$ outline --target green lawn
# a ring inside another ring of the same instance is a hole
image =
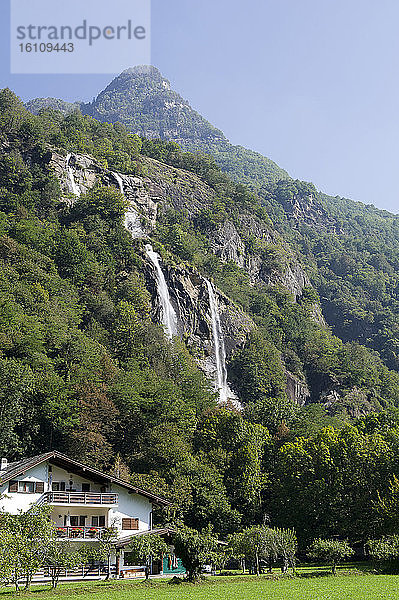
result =
[[[20,597],[33,600],[93,600],[93,596],[106,600],[270,600],[384,600],[399,599],[399,575],[337,575],[339,576],[302,577],[290,580],[286,579],[271,581],[265,578],[233,577],[221,577],[211,578],[206,582],[194,585],[184,583],[180,585],[171,585],[163,581],[154,581],[149,584],[142,582],[90,582],[65,585],[61,584],[55,593],[41,586],[34,586],[30,594],[22,593]],[[15,595],[9,590],[1,590],[0,595],[1,600],[7,600]]]

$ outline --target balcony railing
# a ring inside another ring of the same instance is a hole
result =
[[[38,503],[41,504],[64,504],[66,505],[71,504],[94,505],[118,505],[118,494],[108,493],[77,492],[58,492],[45,492],[41,497]]]
[[[100,539],[105,528],[103,527],[70,526],[66,526],[64,527],[57,527],[56,532],[57,538],[76,539]]]

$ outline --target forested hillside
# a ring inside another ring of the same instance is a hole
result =
[[[316,535],[340,534],[355,539],[388,531],[395,523],[386,507],[396,493],[394,474],[398,475],[399,403],[399,373],[387,368],[377,354],[356,343],[346,343],[332,334],[321,317],[318,297],[303,271],[298,256],[273,227],[264,203],[244,186],[230,180],[210,158],[182,152],[175,143],[142,139],[129,133],[122,125],[101,123],[88,116],[46,110],[34,117],[8,89],[0,92],[0,245],[1,275],[0,344],[0,447],[2,455],[15,458],[54,448],[110,471],[117,470],[137,483],[170,498],[175,506],[174,516],[199,529],[210,523],[221,536],[258,521],[297,528],[302,542]],[[219,303],[223,304],[222,327],[243,323],[239,341],[226,329],[229,380],[243,406],[242,412],[218,403],[212,379],[202,365],[208,348],[209,308],[205,308],[204,277],[213,282]],[[179,318],[195,322],[197,336],[182,332],[169,342],[160,325],[154,274],[144,248],[150,241],[158,252]],[[132,202],[140,216],[143,238],[133,238],[123,221]],[[291,383],[308,390],[305,406],[290,391]],[[188,288],[197,302],[185,303]],[[115,172],[126,186],[122,195]]]
[[[338,197],[332,198],[316,190],[312,184],[290,179],[288,174],[267,158],[239,146],[232,146],[222,134],[189,106],[177,93],[170,89],[169,82],[153,67],[137,67],[123,72],[91,103],[79,105],[82,111],[102,121],[124,123],[128,129],[145,137],[167,139],[177,141],[183,149],[212,155],[221,169],[235,180],[246,185],[259,196],[277,230],[300,253],[310,279],[319,295],[325,318],[335,334],[345,341],[357,341],[380,353],[383,360],[390,368],[397,370],[399,366],[398,279],[399,217],[366,205]],[[29,109],[36,113],[44,106],[60,107],[52,99],[38,99],[28,103]]]
[[[276,227],[300,252],[313,284],[319,292],[325,318],[338,336],[345,340],[355,340],[378,351],[388,366],[397,370],[399,366],[399,275],[399,217],[378,209],[338,197],[333,198],[318,192],[312,184],[296,181],[285,181],[259,191],[264,204]]]

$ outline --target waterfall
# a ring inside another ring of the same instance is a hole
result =
[[[162,322],[163,326],[168,338],[172,340],[172,337],[177,335],[177,315],[171,303],[167,284],[159,262],[159,255],[155,252],[150,244],[145,245],[146,254],[152,263],[155,269],[158,296],[160,301]]]
[[[118,184],[121,194],[124,195],[124,187],[122,178],[119,173],[113,172],[112,173]]]
[[[81,194],[80,190],[75,181],[75,180],[72,167],[69,165],[70,159],[72,155],[68,152],[66,159],[66,164],[68,173],[70,188],[72,194],[79,197]]]
[[[130,233],[133,239],[138,238],[147,237],[142,228],[140,217],[136,210],[130,205],[129,206],[125,214],[125,226]],[[123,180],[120,174],[112,171],[112,174],[117,182],[121,193],[124,195],[124,187]]]
[[[216,296],[212,285],[209,280],[205,280],[208,291],[212,322],[212,328],[214,345],[216,362],[217,378],[217,385],[219,393],[220,402],[227,401],[232,394],[229,389],[227,381],[226,356],[224,339]]]

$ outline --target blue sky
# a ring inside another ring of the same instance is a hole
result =
[[[267,0],[152,0],[152,61],[171,82],[173,87],[202,114],[223,131],[232,142],[254,149],[273,159],[294,177],[314,182],[317,187],[330,194],[345,196],[399,213],[399,196],[396,173],[399,154],[399,2],[394,0]],[[90,100],[110,81],[111,75],[66,75],[62,76],[10,75],[8,47],[8,0],[1,0],[1,21],[0,85],[12,87],[24,100],[38,96],[53,96],[71,100]]]

